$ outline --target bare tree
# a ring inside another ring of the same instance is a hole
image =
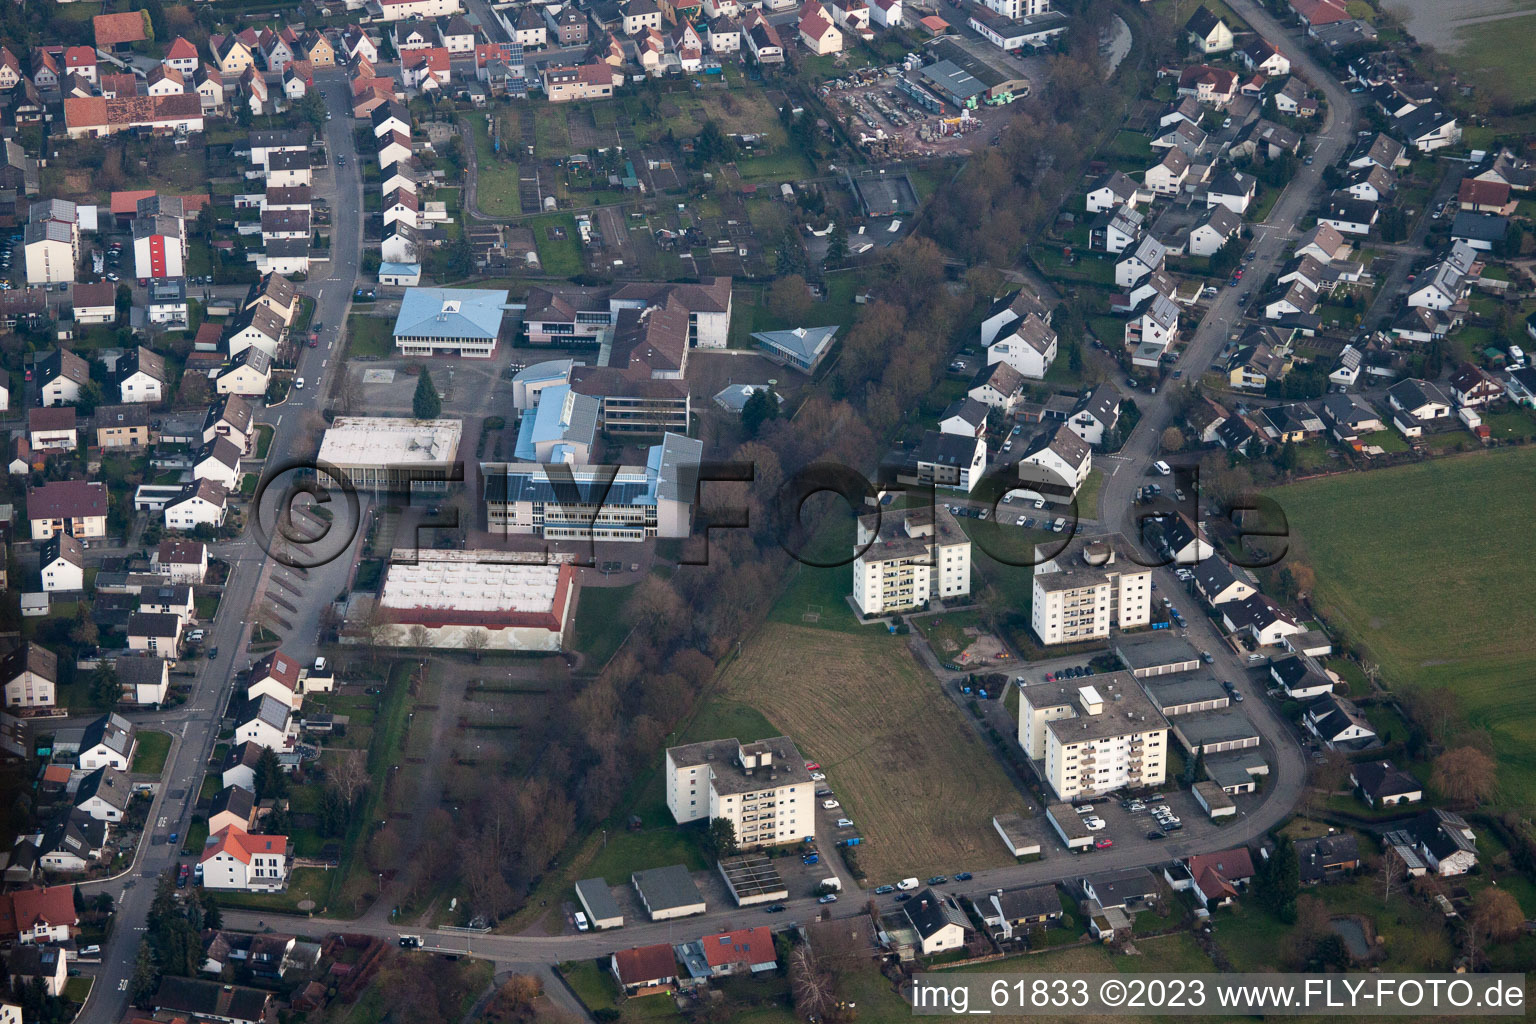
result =
[[[328,774],[332,785],[345,803],[349,811],[355,806],[356,797],[369,783],[369,776],[366,766],[364,752],[359,750],[341,751],[340,759],[330,768]]]
[[[1383,907],[1388,906],[1393,892],[1399,887],[1406,876],[1406,867],[1401,858],[1390,846],[1382,855],[1379,876],[1383,893]]]
[[[1497,945],[1511,941],[1519,935],[1524,927],[1525,916],[1519,904],[1511,892],[1506,889],[1490,886],[1475,897],[1470,924],[1484,937]]]
[[[428,648],[431,637],[429,630],[424,625],[416,624],[409,627],[408,636],[410,646],[419,649]]]
[[[1430,781],[1434,787],[1454,802],[1465,805],[1477,805],[1492,799],[1497,789],[1497,765],[1491,756],[1478,748],[1467,746],[1448,750],[1435,759]]]
[[[791,952],[789,958],[789,974],[797,1011],[806,1017],[825,1015],[835,1000],[835,992],[829,975],[822,971],[815,955],[807,945],[799,945]]]
[[[479,663],[482,653],[489,645],[489,633],[484,629],[473,629],[465,638],[464,647],[473,653],[475,662]]]

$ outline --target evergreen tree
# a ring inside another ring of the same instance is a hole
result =
[[[734,825],[730,819],[721,817],[711,818],[705,838],[706,849],[718,859],[735,855],[738,851],[737,840]]]
[[[255,798],[259,801],[270,797],[280,798],[286,794],[286,780],[275,752],[267,747],[262,752],[254,771]]]
[[[114,707],[122,697],[122,688],[115,669],[110,662],[103,661],[92,673],[91,678],[90,692],[92,703],[99,709],[108,710]]]
[[[86,912],[87,906],[85,899],[78,883],[73,886],[73,901],[75,910],[77,914],[82,914]]]
[[[748,437],[755,438],[764,423],[778,418],[780,411],[778,398],[771,390],[758,389],[749,397],[742,410],[742,423]]]
[[[441,400],[432,382],[429,371],[423,369],[420,375],[413,399],[413,415],[418,419],[434,419],[438,417],[441,411]]]
[[[1296,907],[1299,891],[1299,862],[1292,841],[1286,835],[1278,835],[1275,840],[1275,847],[1269,858],[1261,863],[1254,880],[1255,895],[1262,906],[1283,923],[1293,923],[1296,918]]]
[[[1201,745],[1194,757],[1187,759],[1184,771],[1181,778],[1182,782],[1186,785],[1192,785],[1202,777],[1204,765],[1204,753]]]
[[[159,985],[160,973],[148,939],[140,943],[129,985],[131,1001],[136,1005],[146,1009],[150,1008]]]
[[[826,266],[831,267],[839,266],[847,261],[849,253],[849,241],[847,231],[843,224],[839,221],[834,223],[829,239],[827,252],[824,261]]]

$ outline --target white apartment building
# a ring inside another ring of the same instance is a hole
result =
[[[1092,685],[1074,686],[1057,683],[1042,683],[1020,688],[1019,745],[1038,763],[1055,793],[1064,801],[1125,788],[1159,786],[1166,778],[1168,723],[1129,672],[1118,672],[1093,678]]]
[[[1126,629],[1147,625],[1150,620],[1152,570],[1134,561],[1129,546],[1117,534],[1076,540],[1054,558],[1046,558],[1050,545],[1037,546],[1037,561],[1033,585],[1032,628],[1044,646],[1107,638],[1111,627]]]
[[[858,519],[856,558],[853,564],[853,598],[862,615],[871,616],[908,610],[934,599],[946,600],[970,594],[971,543],[947,508],[913,508],[863,516]]]
[[[1051,0],[984,0],[985,6],[1010,20],[1017,21],[1027,17],[1034,17],[1048,12],[1052,9]]]
[[[724,817],[733,824],[738,845],[744,849],[794,843],[815,832],[814,783],[797,748],[789,738],[781,736],[747,744],[731,738],[669,748],[666,753],[666,793],[668,806],[678,824]]]

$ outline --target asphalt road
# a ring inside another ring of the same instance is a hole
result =
[[[86,892],[109,891],[118,902],[117,923],[103,951],[92,994],[78,1019],[82,1024],[113,1024],[128,1011],[128,986],[158,876],[178,862],[179,843],[153,842],[174,833],[185,836],[206,765],[216,741],[220,718],[235,689],[235,673],[247,664],[243,653],[251,619],[276,565],[248,528],[238,540],[214,547],[214,554],[232,565],[219,615],[208,631],[206,646],[220,648],[219,659],[204,661],[190,701],[174,714],[140,717],[145,726],[159,721],[174,737],[162,786],[154,799],[136,861],[126,874],[110,881],[83,883]],[[332,116],[324,130],[333,166],[316,174],[315,194],[327,198],[334,213],[329,276],[309,281],[303,290],[317,299],[314,319],[328,326],[318,348],[301,350],[295,375],[307,378],[307,387],[277,409],[262,412],[260,420],[277,424],[268,463],[312,453],[297,414],[319,406],[328,363],[340,354],[338,331],[348,310],[359,267],[362,224],[361,188],[344,73],[330,70],[316,74]],[[303,660],[313,654],[313,641],[298,636],[284,647]],[[345,154],[348,166],[337,168],[333,158]]]
[[[321,74],[328,105],[336,115],[325,131],[333,156],[347,154],[350,166],[319,175],[317,188],[335,210],[330,276],[307,287],[317,300],[316,319],[328,326],[319,348],[302,352],[298,373],[307,383],[282,406],[263,415],[278,427],[269,458],[280,459],[308,453],[299,449],[310,442],[299,425],[305,411],[318,408],[328,362],[339,354],[337,329],[344,321],[357,268],[362,220],[340,215],[343,210],[361,211],[361,188],[339,74]],[[617,946],[692,938],[703,932],[766,922],[779,927],[826,912],[838,917],[861,914],[865,895],[851,892],[839,903],[821,907],[808,897],[787,900],[786,914],[769,916],[760,910],[724,909],[677,921],[631,924],[616,935],[593,933],[552,936],[469,936],[372,921],[348,922],[346,928],[392,939],[402,933],[428,934],[430,943],[493,960],[502,969],[547,973],[549,963],[604,954]],[[1250,0],[1228,0],[1236,10],[1275,43],[1329,100],[1329,113],[1316,140],[1315,165],[1302,167],[1259,230],[1249,280],[1262,282],[1278,264],[1294,227],[1321,194],[1321,169],[1335,161],[1354,138],[1355,101],[1271,17]],[[216,731],[219,707],[230,695],[247,625],[226,607],[208,642],[226,647],[223,660],[207,664],[173,745],[168,780],[151,813],[149,833],[184,832]],[[1306,768],[1295,736],[1249,679],[1246,664],[1220,638],[1205,617],[1191,614],[1187,633],[1191,643],[1216,655],[1215,674],[1236,681],[1252,700],[1246,709],[1262,733],[1273,769],[1262,800],[1219,833],[1223,846],[1254,841],[1292,809],[1302,790]],[[128,982],[142,924],[153,895],[153,877],[174,863],[173,846],[144,846],[130,878],[143,879],[124,892],[124,879],[85,886],[120,895],[119,924],[107,946],[96,988],[80,1019],[87,1024],[109,1024],[126,1012]],[[978,872],[962,889],[971,892],[1075,879],[1087,873],[1155,864],[1210,848],[1216,830],[1207,822],[1188,820],[1186,829],[1162,843],[1130,842],[1080,857],[1055,849],[1038,862]],[[1101,489],[1099,520],[1134,537],[1132,496],[1156,455],[1157,440],[1172,416],[1166,393],[1145,398],[1143,418]],[[1234,288],[1219,294],[1185,353],[1182,364],[1192,370],[1208,365],[1241,315]],[[275,565],[248,534],[219,552],[235,566],[228,596],[250,589],[253,610]],[[342,924],[226,910],[226,926],[239,929],[275,928],[315,932]],[[1156,573],[1162,593],[1183,593],[1169,569]],[[297,639],[284,641],[301,659],[313,649]],[[470,9],[492,26],[480,0],[469,0]]]

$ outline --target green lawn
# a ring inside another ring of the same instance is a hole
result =
[[[1530,16],[1513,20],[1492,20],[1460,27],[1457,31],[1456,53],[1458,66],[1467,69],[1482,86],[1517,103],[1528,103],[1536,99],[1536,71],[1530,60]],[[1509,9],[1528,10],[1533,6],[1531,0],[1516,0],[1508,5]]]
[[[269,424],[257,424],[256,430],[257,434],[255,446],[255,458],[265,458],[271,444],[274,433],[274,427]]]
[[[355,314],[349,316],[347,324],[348,342],[347,352],[349,357],[361,357],[384,358],[395,354],[391,326],[385,318]]]
[[[602,877],[612,885],[629,884],[632,872],[682,863],[691,871],[704,870],[708,865],[695,838],[700,829],[680,828],[667,821],[660,827],[637,832],[610,831],[606,843],[587,867],[587,877]]]
[[[510,138],[508,118],[502,117],[503,143],[503,155],[493,151],[488,131],[486,115],[476,113],[469,116],[468,120],[473,129],[476,153],[476,202],[482,212],[495,217],[511,217],[521,214],[519,191],[519,169],[516,162],[505,158],[504,154],[510,152],[505,141]]]
[[[165,732],[152,731],[138,733],[137,745],[131,767],[133,773],[159,775],[163,770],[171,743],[171,736]]]
[[[288,889],[283,893],[265,894],[219,891],[217,898],[220,906],[252,910],[263,910],[285,913],[299,913],[298,904],[304,900],[313,900],[317,909],[324,905],[326,892],[330,882],[327,871],[319,868],[296,868],[291,871]]]
[[[1536,805],[1536,693],[1528,684],[1536,664],[1524,630],[1516,625],[1536,618],[1536,595],[1528,586],[1518,539],[1528,532],[1530,508],[1536,497],[1536,448],[1522,447],[1289,486],[1270,492],[1285,511],[1302,556],[1317,572],[1317,602],[1328,620],[1365,644],[1381,667],[1388,688],[1452,688],[1469,724],[1488,731],[1500,763],[1504,802],[1521,807]]]
[[[576,611],[572,649],[582,652],[587,667],[593,671],[607,663],[629,632],[631,625],[624,606],[636,587],[632,585],[623,587],[582,587]]]
[[[572,214],[556,213],[532,219],[527,226],[534,232],[534,241],[544,273],[554,277],[570,277],[581,273],[583,269],[579,237]],[[565,238],[550,238],[550,228],[564,228]]]

